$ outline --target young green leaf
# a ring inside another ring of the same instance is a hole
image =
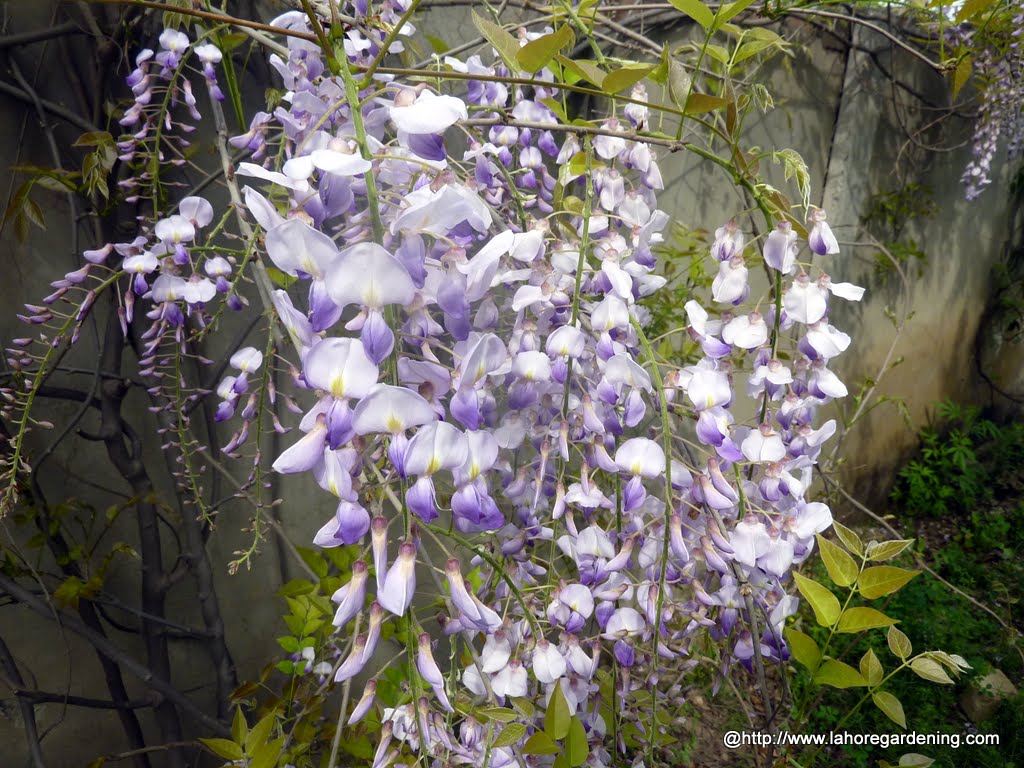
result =
[[[875,599],[896,592],[912,579],[918,575],[919,571],[913,571],[892,566],[876,566],[865,569],[861,574],[857,584],[860,594],[867,599]]]
[[[846,610],[840,619],[837,628],[838,633],[854,633],[876,628],[889,626],[897,622],[874,608],[865,607],[854,607]]]
[[[815,683],[822,685],[827,685],[838,688],[865,687],[869,684],[858,671],[849,665],[833,659],[827,659],[820,666],[814,678]]]
[[[602,82],[602,89],[607,93],[613,95],[631,87],[645,78],[656,67],[648,65],[633,65],[620,68],[609,73]]]
[[[602,86],[606,73],[602,70],[593,62],[582,60],[573,60],[559,54],[554,57],[556,61],[566,69],[573,73],[580,79],[585,80],[599,87]]]
[[[236,709],[231,728],[231,733],[233,740],[239,744],[243,744],[248,733],[248,725],[246,721],[241,706]]]
[[[545,731],[552,739],[559,740],[565,738],[570,728],[571,717],[568,705],[560,685],[556,685],[550,698],[545,716]]]
[[[562,103],[558,99],[552,98],[544,98],[539,101],[546,106],[564,123],[568,123],[569,120],[565,113]]]
[[[562,751],[552,738],[544,731],[537,731],[527,740],[523,747],[522,751],[524,755],[543,755],[558,754]]]
[[[445,54],[452,48],[444,40],[433,35],[427,34],[425,36],[435,54],[441,55]]]
[[[707,94],[692,92],[686,100],[685,114],[690,115],[701,114],[723,108],[728,104],[727,100],[724,98]]]
[[[732,58],[732,62],[734,66],[738,64],[768,48],[775,46],[776,42],[765,40],[752,40],[742,44],[737,50]]]
[[[687,101],[691,91],[691,78],[682,65],[674,58],[669,58],[667,65],[667,82],[670,96],[675,104],[681,108]]]
[[[963,671],[972,669],[971,665],[961,656],[954,654],[949,654],[943,651],[931,651],[926,654],[931,658],[948,667],[953,674],[958,675]]]
[[[516,60],[522,69],[531,74],[535,74],[544,68],[555,56],[562,49],[573,44],[575,38],[571,29],[564,24],[557,30],[527,43],[519,49],[516,55]]]
[[[908,753],[901,756],[898,764],[899,768],[929,768],[936,760],[917,753]]]
[[[670,0],[671,4],[702,26],[705,30],[709,30],[714,23],[715,19],[714,15],[710,9],[699,0]]]
[[[880,661],[872,649],[869,649],[863,656],[859,663],[860,672],[870,685],[874,686],[879,684],[884,676],[884,670]]]
[[[942,684],[952,685],[954,682],[939,663],[929,658],[923,656],[914,659],[910,665],[911,669],[919,676],[930,681]]]
[[[201,738],[198,740],[219,757],[229,761],[241,760],[243,756],[243,752],[241,746],[233,741],[227,739],[215,738]]]
[[[869,544],[866,551],[866,555],[868,559],[875,562],[879,562],[889,560],[897,556],[913,543],[914,539],[908,539],[904,540],[894,540],[883,542],[876,542]]]
[[[905,633],[894,626],[890,626],[887,635],[887,642],[889,647],[893,654],[902,659],[906,659],[912,654],[913,650],[911,642]]]
[[[476,710],[476,714],[487,719],[503,723],[508,723],[518,719],[519,715],[512,709],[501,707],[482,707]]]
[[[492,746],[496,748],[512,746],[519,743],[527,731],[524,723],[514,722],[505,726],[498,735]]]
[[[821,653],[816,643],[810,636],[791,627],[785,627],[784,636],[793,657],[812,673],[817,669],[821,661]]]
[[[713,28],[716,30],[721,29],[723,25],[740,13],[752,4],[755,0],[737,0],[734,2],[720,6],[714,18]]]
[[[260,746],[253,754],[248,764],[248,768],[276,768],[280,754],[285,741],[285,737],[281,737]]]
[[[840,619],[841,607],[838,600],[832,592],[822,585],[798,573],[793,573],[799,591],[809,603],[814,611],[816,619],[820,626],[831,627]]]
[[[830,577],[838,586],[845,587],[854,583],[857,579],[859,567],[852,557],[840,547],[820,534],[816,534],[822,558]]]
[[[902,705],[898,698],[886,691],[878,691],[872,694],[872,699],[876,706],[888,717],[903,728],[906,729],[906,719]]]
[[[952,94],[955,99],[964,86],[969,80],[973,70],[972,61],[972,56],[965,55],[959,59],[953,72],[953,87]]]
[[[520,48],[518,41],[501,26],[478,15],[475,11],[471,11],[473,22],[484,38],[492,45],[506,65],[514,72],[519,70],[517,59]]]
[[[522,713],[525,717],[532,718],[535,712],[535,707],[533,703],[530,699],[523,697],[511,697],[509,701],[515,709]]]
[[[956,16],[956,23],[959,24],[987,10],[992,4],[994,0],[966,0],[960,8]]]
[[[861,539],[854,531],[838,522],[833,520],[833,529],[839,539],[846,548],[855,555],[862,556],[864,552],[864,545]]]
[[[568,733],[565,740],[565,754],[571,768],[577,768],[585,763],[589,754],[589,747],[586,732],[581,720],[573,715]]]

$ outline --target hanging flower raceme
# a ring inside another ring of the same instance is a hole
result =
[[[285,52],[269,57],[287,92],[272,113],[260,113],[232,144],[253,154],[235,170],[269,189],[244,188],[245,210],[259,228],[251,254],[297,284],[268,294],[287,343],[239,349],[217,388],[216,420],[243,419],[226,450],[235,453],[255,426],[254,380],[286,357],[304,409],[288,398],[301,432],[272,462],[279,474],[307,473],[329,496],[313,544],[325,548],[369,543],[369,557],[353,562],[349,581],[334,593],[338,683],[378,671],[377,652],[400,620],[407,642],[410,696],[399,702],[372,678],[346,718],[352,724],[379,708],[382,727],[373,765],[392,765],[405,750],[428,764],[514,764],[521,742],[499,748],[454,696],[497,705],[529,698],[522,737],[540,725],[556,691],[583,727],[591,766],[610,765],[612,718],[633,720],[630,702],[639,687],[663,694],[662,670],[689,671],[693,646],[705,634],[722,644],[724,665],[787,657],[780,627],[797,607],[789,575],[832,521],[827,506],[808,497],[816,461],[836,425],[817,422],[819,409],[847,389],[829,366],[852,342],[830,322],[831,297],[859,300],[864,290],[829,278],[804,257],[793,224],[783,220],[756,249],[734,219],[718,229],[707,254],[713,275],[709,297],[690,298],[685,306],[694,356],[675,367],[647,358],[648,299],[665,286],[655,258],[669,222],[655,195],[664,186],[655,154],[638,133],[650,121],[644,86],[593,135],[555,131],[553,73],[541,68],[531,85],[494,80],[509,73],[499,56],[446,57],[438,66],[481,77],[450,94],[379,74],[350,105],[342,78],[332,77],[319,48],[304,36],[289,36]],[[88,269],[67,275],[58,292],[88,281],[117,252],[131,284],[125,297],[148,296],[155,324],[148,357],[157,369],[161,337],[179,332],[188,317],[208,318],[207,306],[234,295],[245,274],[233,254],[210,253],[202,235],[214,217],[209,204],[192,197],[156,222],[152,235],[87,253]],[[156,88],[181,88],[179,66],[194,53],[214,99],[220,50],[175,34],[162,37],[160,53],[142,53],[130,78],[136,99],[124,125],[145,125]],[[389,37],[382,28],[402,20],[401,3],[385,3],[372,23],[351,25],[339,43],[354,71],[376,64],[386,39],[397,53],[410,24]],[[839,253],[823,211],[814,210],[806,248],[818,258]],[[766,266],[780,295],[751,307],[750,276]],[[462,668],[449,675],[432,630],[436,619]],[[289,11],[273,24],[311,35],[306,15]],[[770,612],[769,624],[749,615],[739,585]],[[466,152],[448,156],[456,131],[467,135]],[[433,566],[434,536],[447,553],[443,569]],[[365,21],[368,7],[352,2],[344,10]],[[616,668],[611,697],[600,666]],[[682,423],[694,424],[694,437],[682,438]],[[521,44],[544,33],[523,31]]]

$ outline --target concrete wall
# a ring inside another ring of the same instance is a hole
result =
[[[979,203],[963,202],[958,177],[967,159],[967,149],[927,156],[921,167],[922,181],[935,191],[938,214],[907,229],[930,255],[921,276],[911,280],[909,300],[915,311],[892,352],[893,326],[884,313],[887,306],[901,307],[899,283],[874,278],[872,250],[848,247],[827,266],[834,278],[869,286],[864,303],[836,311],[838,323],[855,338],[855,346],[839,366],[852,391],[864,377],[873,377],[888,354],[904,361],[885,375],[877,394],[905,398],[912,418],[919,423],[931,401],[948,397],[971,400],[986,396],[973,369],[971,350],[991,284],[990,269],[1001,257],[1009,233],[1006,184],[993,186]],[[823,203],[840,240],[859,240],[860,220],[870,195],[902,184],[892,171],[905,135],[893,110],[890,84],[865,53],[828,51],[819,38],[768,69],[778,109],[750,122],[750,144],[800,150],[812,173],[812,202]],[[223,566],[237,549],[248,543],[246,506],[236,502],[223,508],[210,548],[228,626],[228,638],[243,680],[253,675],[276,647],[273,638],[282,633],[273,589],[293,571],[269,542],[257,569],[228,577]],[[102,676],[92,651],[70,633],[54,634],[53,624],[18,606],[0,606],[0,631],[35,689],[103,696]],[[50,227],[19,244],[7,229],[0,240],[0,268],[3,272],[0,332],[5,340],[24,333],[13,317],[15,307],[45,295],[48,283],[74,262],[65,199],[59,195],[41,192]],[[667,187],[660,200],[663,208],[687,226],[713,229],[746,205],[720,172],[679,153],[661,159]],[[914,434],[891,406],[881,406],[859,424],[847,441],[843,471],[853,488],[877,501],[888,486],[898,460],[913,446]],[[43,730],[56,725],[44,743],[51,768],[81,766],[87,757],[126,749],[114,714],[48,704],[36,709]],[[104,509],[119,497],[96,486],[126,491],[99,448],[70,440],[50,461],[41,481],[51,503],[77,497]],[[32,107],[0,94],[0,168],[19,162],[52,163]],[[287,499],[280,512],[295,541],[305,543],[331,511],[325,495],[303,478],[279,484],[277,493]],[[193,642],[173,642],[174,681],[201,704],[212,699],[208,656]],[[28,764],[16,704],[0,684],[0,765],[16,767]],[[169,499],[173,497],[153,419],[141,391],[130,398],[128,412],[147,439],[147,462]],[[50,43],[40,70],[39,89],[46,98],[74,107],[75,100],[64,73],[67,52]],[[420,26],[454,44],[474,36],[465,13],[434,11]],[[896,57],[895,67],[938,102],[946,98],[943,84],[906,55]],[[170,593],[167,612],[188,623],[199,623],[193,585],[188,579]],[[12,32],[47,26],[53,9],[41,3],[17,8]],[[132,602],[137,589],[131,562],[119,567],[109,588]],[[23,69],[31,76],[41,45],[18,53]],[[112,535],[134,542],[134,521],[123,517]],[[72,416],[75,406],[46,404],[58,425]],[[65,363],[87,367],[93,350],[83,345]],[[141,644],[115,631],[115,639],[142,659]],[[858,45],[882,49],[883,40],[856,32]],[[27,534],[5,520],[6,532],[23,547]],[[954,121],[946,140],[963,138],[969,126]],[[69,374],[53,380],[87,387],[82,375]],[[57,137],[65,148],[77,132],[59,127]],[[144,688],[126,675],[131,695],[142,696]],[[902,121],[920,122],[922,113],[900,113]],[[767,169],[779,187],[783,184],[779,169]],[[84,229],[78,249],[92,246]],[[789,28],[799,43],[808,32]],[[34,445],[45,446],[49,436],[40,434]],[[168,515],[189,514],[189,509],[170,509]],[[148,709],[139,714],[149,729]],[[89,415],[82,426],[96,423]]]

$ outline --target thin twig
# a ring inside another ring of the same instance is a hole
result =
[[[155,675],[153,671],[133,658],[102,634],[92,629],[76,616],[65,611],[54,611],[42,600],[33,595],[8,576],[0,573],[0,589],[44,618],[57,620],[63,627],[73,632],[85,640],[104,656],[128,671],[189,715],[214,735],[228,737],[231,731],[226,724],[211,717],[166,680]]]

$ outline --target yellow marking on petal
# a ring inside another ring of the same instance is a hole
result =
[[[400,418],[393,413],[389,415],[387,422],[387,428],[390,433],[398,433],[404,429],[404,425]]]
[[[344,374],[338,374],[330,380],[329,390],[334,397],[340,398],[344,396],[345,389]]]
[[[369,307],[374,307],[379,305],[379,297],[375,281],[371,278],[368,282],[366,287],[363,292],[363,305]]]
[[[440,457],[435,453],[431,458],[431,459],[426,469],[424,474],[429,475],[434,473],[440,469],[441,463]]]

